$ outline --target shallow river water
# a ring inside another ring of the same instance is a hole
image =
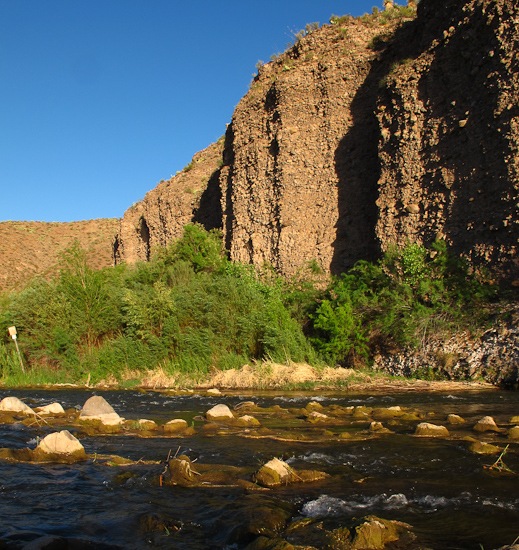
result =
[[[162,437],[144,439],[128,435],[110,435],[80,438],[88,455],[110,453],[136,460],[164,461],[170,451],[181,452],[202,463],[258,467],[274,457],[282,458],[295,468],[322,470],[333,475],[324,481],[289,486],[253,495],[240,488],[185,488],[159,485],[158,480],[165,464],[139,464],[131,467],[131,475],[92,459],[74,464],[28,464],[0,462],[0,548],[41,548],[41,536],[63,537],[61,548],[116,548],[241,549],[249,543],[241,528],[262,505],[279,506],[289,511],[290,518],[320,518],[329,526],[345,525],[352,519],[373,514],[383,518],[400,520],[411,524],[422,548],[447,549],[490,549],[512,543],[519,535],[519,476],[499,476],[486,468],[497,458],[471,453],[462,438],[438,439],[413,437],[411,427],[365,440],[336,440],[319,443],[281,442],[268,439],[248,439],[234,435],[209,437],[197,429],[196,435],[186,438]],[[325,405],[411,406],[435,415],[433,421],[442,420],[451,412],[465,417],[468,425],[487,415],[506,425],[511,417],[519,414],[519,393],[492,391],[454,393],[326,394],[239,394],[220,396],[175,396],[157,392],[111,391],[99,393],[126,419],[148,418],[162,424],[174,418],[184,418],[198,429],[202,423],[195,418],[219,402],[232,407],[241,401],[252,400],[261,406],[303,407],[312,400]],[[13,394],[33,407],[58,401],[64,408],[81,407],[94,392],[79,390],[0,390],[0,399]],[[45,426],[28,427],[18,423],[0,425],[0,448],[34,448],[36,439],[46,434]],[[503,459],[509,468],[519,473],[519,442],[511,443]],[[508,442],[503,435],[496,443],[504,448]]]

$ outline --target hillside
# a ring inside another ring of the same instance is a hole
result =
[[[116,219],[100,219],[69,223],[23,222],[0,222],[0,291],[12,290],[21,288],[32,278],[37,275],[49,276],[56,272],[60,253],[77,240],[88,253],[88,261],[92,268],[100,268],[113,265],[112,254],[113,238],[118,223]]]

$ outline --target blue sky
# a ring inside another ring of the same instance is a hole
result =
[[[294,35],[310,22],[328,23],[331,15],[361,15],[382,4],[381,0],[183,0],[0,0],[0,220],[49,221],[75,221],[107,217],[121,217],[126,209],[139,200],[162,179],[167,179],[188,164],[194,154],[222,136],[237,104],[248,88],[259,60],[267,61],[294,41]]]

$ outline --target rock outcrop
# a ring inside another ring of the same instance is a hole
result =
[[[113,243],[113,256],[115,264],[122,261],[129,263],[149,260],[153,250],[165,246],[182,236],[184,225],[195,222],[200,223],[207,229],[220,228],[222,219],[221,206],[221,192],[218,181],[223,152],[223,138],[216,142],[194,156],[190,164],[179,173],[167,181],[161,181],[156,188],[147,193],[144,199],[128,209],[120,222],[119,229]]]
[[[185,171],[160,185],[126,212],[115,240],[114,257],[116,261],[146,260],[156,246],[162,246],[179,237],[186,222],[200,222],[207,228],[221,228],[230,259],[260,265],[268,263],[287,276],[294,273],[308,262],[316,260],[325,271],[339,273],[359,259],[373,259],[393,244],[402,245],[410,241],[427,244],[438,238],[445,239],[453,249],[477,266],[492,267],[497,276],[519,281],[517,257],[519,164],[519,7],[514,0],[422,0],[415,19],[411,8],[393,7],[390,11],[357,18],[334,18],[330,25],[308,30],[287,52],[260,68],[246,96],[238,104],[224,139],[196,155]]]
[[[429,1],[420,2],[418,18],[412,23],[398,29],[382,58],[389,68],[377,99],[377,115],[380,130],[379,155],[380,166],[377,233],[383,248],[393,243],[403,245],[410,241],[427,244],[439,237],[446,239],[456,252],[465,256],[475,265],[493,265],[517,278],[517,260],[519,168],[519,4],[512,0]]]
[[[395,375],[412,376],[422,376],[432,369],[438,376],[453,380],[473,380],[480,377],[493,384],[515,388],[519,387],[519,309],[516,305],[507,311],[507,317],[497,322],[478,337],[465,332],[453,335],[450,339],[438,341],[432,340],[426,343],[418,350],[401,350],[396,353],[376,356],[373,368]]]

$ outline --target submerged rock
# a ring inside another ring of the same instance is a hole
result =
[[[244,410],[253,410],[258,408],[254,401],[244,401],[236,404],[233,408],[235,411]]]
[[[445,426],[432,424],[433,423],[423,422],[418,424],[415,431],[415,435],[419,436],[428,437],[447,437],[450,435],[448,430]]]
[[[399,406],[393,406],[391,407],[376,408],[372,410],[372,415],[375,419],[380,420],[396,418],[400,417],[404,414],[404,410]]]
[[[35,411],[18,398],[13,396],[10,396],[5,398],[0,401],[0,411],[13,412],[21,413],[27,415],[35,415]]]
[[[186,455],[180,455],[169,460],[167,466],[167,475],[163,481],[169,485],[176,485],[184,487],[232,487],[255,488],[251,482],[244,479],[247,474],[246,468],[227,465],[217,464],[203,464],[193,461]]]
[[[486,455],[496,454],[502,451],[502,449],[492,444],[486,442],[482,442],[477,440],[473,440],[469,448],[470,451],[477,454]]]
[[[170,477],[169,482],[173,485],[177,485],[185,487],[190,487],[195,483],[196,476],[200,474],[193,469],[191,460],[185,455],[181,455],[172,459],[168,463],[168,472]]]
[[[313,423],[319,423],[321,422],[328,423],[331,421],[330,417],[323,413],[314,410],[307,414],[306,419],[308,422]]]
[[[519,440],[519,426],[513,426],[508,432],[508,439],[513,440]]]
[[[334,528],[329,528],[326,521],[319,518],[299,518],[292,521],[282,535],[283,539],[270,539],[270,546],[265,540],[263,546],[252,545],[246,548],[284,549],[301,549],[315,550],[319,549],[356,550],[381,550],[385,548],[418,548],[415,544],[416,538],[409,524],[394,520],[389,520],[371,515],[358,519],[354,519]]]
[[[370,416],[372,412],[372,409],[368,407],[364,406],[356,406],[353,411],[353,417],[356,419],[369,419]]]

